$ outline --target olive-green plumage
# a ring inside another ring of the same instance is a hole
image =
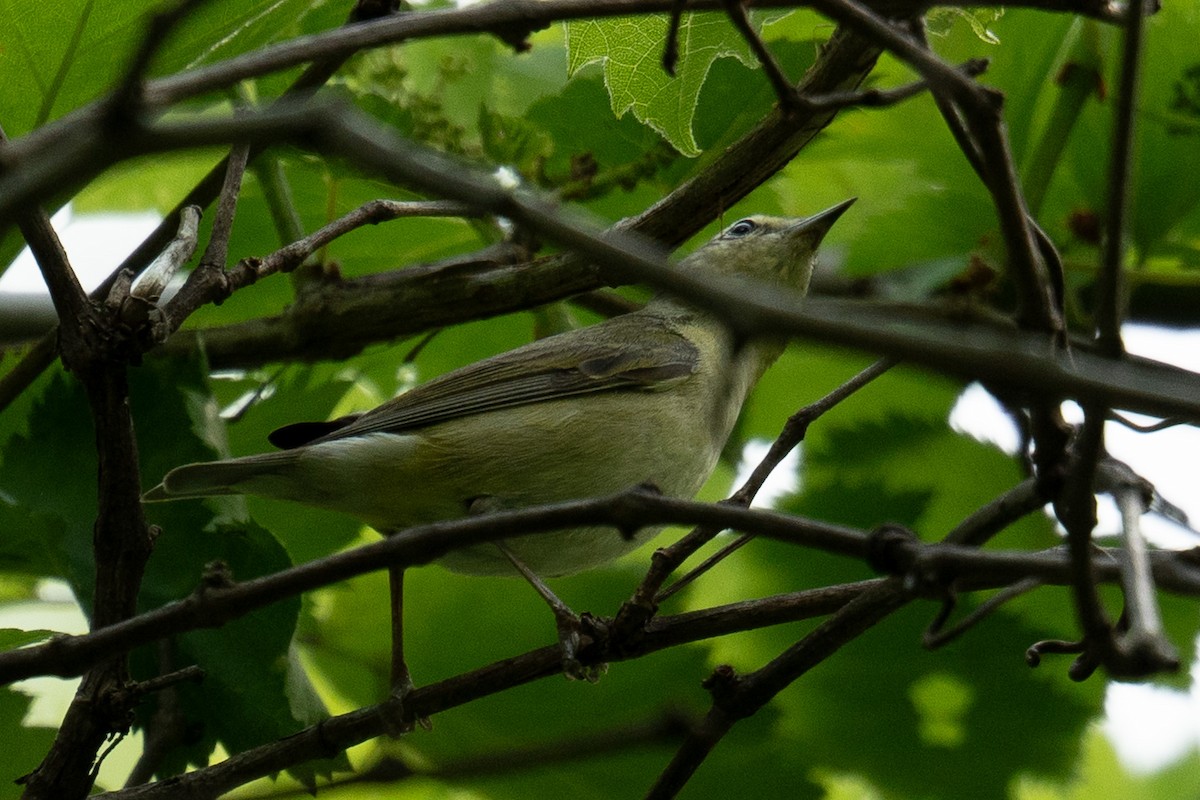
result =
[[[360,416],[328,423],[302,423],[276,431],[271,441],[288,448],[278,452],[178,467],[145,496],[148,501],[243,493],[288,500],[347,513],[384,532],[461,516],[478,509],[513,508],[610,493],[648,482],[669,496],[691,498],[709,477],[750,389],[783,350],[783,341],[763,338],[740,343],[719,317],[661,294],[640,310],[592,326],[549,337],[447,373]],[[818,244],[851,200],[804,220],[757,216],[738,221],[681,262],[680,269],[697,274],[740,275],[806,292]],[[519,537],[507,544],[534,572],[550,576],[572,573],[616,559],[658,532],[645,528],[631,541],[606,526]],[[455,571],[482,574],[514,574],[507,558],[494,546],[479,546],[449,553],[442,562]]]

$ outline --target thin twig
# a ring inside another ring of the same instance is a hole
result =
[[[462,202],[450,201],[399,201],[387,199],[377,199],[366,203],[331,222],[309,235],[298,239],[263,258],[243,261],[230,273],[253,269],[255,281],[275,272],[288,272],[301,264],[306,258],[336,239],[357,228],[401,218],[414,217],[473,217],[478,215],[474,208]],[[239,279],[231,274],[230,278],[236,285]]]
[[[80,319],[87,301],[87,297],[71,265],[67,254],[53,227],[49,216],[42,207],[34,206],[19,217],[18,224],[48,287],[56,312],[61,320],[75,321]],[[5,131],[0,126],[0,146],[8,141]]]
[[[772,444],[767,453],[744,483],[729,500],[747,507],[773,471],[798,444],[803,441],[812,423],[896,365],[899,361],[894,358],[884,358],[875,362],[823,397],[792,415],[786,422],[780,434]]]
[[[1029,478],[1007,491],[991,502],[977,510],[957,525],[945,538],[944,542],[972,546],[981,546],[1001,531],[1018,520],[1043,507],[1049,500],[1043,493],[1043,485],[1035,478]]]
[[[1070,470],[1060,499],[1056,504],[1058,517],[1066,529],[1068,549],[1073,571],[1072,586],[1077,616],[1083,633],[1083,640],[1089,649],[1100,655],[1100,660],[1107,660],[1107,654],[1113,650],[1112,627],[1097,593],[1092,556],[1092,532],[1096,523],[1096,506],[1094,492],[1096,469],[1104,450],[1103,428],[1105,415],[1100,408],[1091,404],[1084,406],[1085,419],[1076,436]]]
[[[1142,433],[1153,433],[1168,429],[1176,426],[1190,424],[1187,420],[1176,418],[1166,418],[1154,423],[1144,424],[1137,423],[1125,416],[1115,411],[1110,411],[1109,418],[1127,428]]]
[[[653,594],[653,606],[658,606],[708,572],[721,562],[752,541],[755,537],[748,534],[740,534],[719,550],[706,558],[694,568],[690,570],[673,583]],[[656,560],[650,574],[658,575],[663,569]],[[688,536],[701,532],[706,536],[710,531],[703,529],[694,529]],[[697,536],[696,549],[704,544]],[[632,603],[639,603],[639,596],[635,595]]]
[[[814,421],[898,363],[893,359],[886,358],[876,362],[822,398],[798,411],[787,420],[780,434],[745,482],[726,502],[748,508],[774,470],[805,437],[808,429]],[[653,605],[659,604],[691,583],[751,540],[752,536],[743,534],[668,587],[660,590],[662,582],[669,576],[668,567],[672,570],[715,535],[712,531],[697,529],[686,535],[687,545],[676,550],[670,547],[671,557],[655,558],[652,567],[631,600],[632,607],[648,607],[649,597]],[[674,567],[670,567],[671,561],[676,561]]]
[[[745,676],[738,676],[728,667],[719,668],[706,684],[713,695],[713,703],[707,716],[689,735],[646,795],[648,800],[665,800],[676,796],[711,752],[738,720],[752,715],[802,675],[890,614],[904,606],[911,598],[901,578],[890,578],[864,592],[794,645],[760,669]]]
[[[224,271],[227,262],[229,242],[244,174],[249,158],[249,145],[239,144],[233,147],[227,160],[226,173],[213,219],[213,225],[208,244],[199,261],[199,269],[214,268]]]
[[[675,77],[680,48],[678,40],[684,8],[688,0],[673,0],[669,13],[668,26],[661,62],[664,70],[669,76]]]
[[[163,219],[158,225],[91,294],[92,299],[106,297],[118,276],[128,272],[139,274],[174,237],[180,223],[183,210],[191,206],[203,208],[218,196],[225,177],[227,159],[223,159],[207,173]],[[18,364],[0,379],[0,411],[7,407],[53,363],[57,355],[55,347],[58,329],[50,330],[26,353]],[[322,58],[312,61],[284,92],[281,99],[308,97],[329,80],[351,53]],[[54,159],[55,142],[80,135],[73,122],[65,118],[55,123],[54,129],[45,134],[50,141],[43,154],[44,158]],[[384,13],[385,4],[359,0],[350,14],[347,24],[369,20],[372,14]],[[82,109],[69,115],[77,124],[95,115],[96,109]],[[36,132],[25,139],[36,138]],[[18,156],[13,159],[18,162],[23,158]]]
[[[1002,95],[982,86],[942,61],[920,41],[882,18],[855,0],[813,0],[813,7],[841,22],[852,25],[908,63],[928,81],[934,96],[957,107],[969,133],[969,145],[960,139],[964,152],[980,174],[993,199],[1008,254],[1010,271],[1021,297],[1020,320],[1031,328],[1055,334],[1061,340],[1065,333],[1064,322],[1053,292],[1053,284],[1030,224],[1001,114]],[[946,115],[952,131],[957,130],[954,113]]]
[[[190,288],[181,289],[168,305],[167,313],[173,330],[177,330],[187,317],[205,304],[223,300],[236,291],[278,272],[289,272],[299,266],[314,253],[331,242],[357,228],[399,218],[419,216],[478,216],[472,208],[462,203],[447,201],[399,201],[380,199],[368,202],[326,225],[309,235],[291,243],[264,257],[242,259],[236,266],[224,272],[219,281],[198,282]]]
[[[730,20],[754,53],[772,86],[781,107],[786,111],[804,108],[811,110],[806,99],[798,93],[793,83],[785,74],[781,66],[770,51],[750,21],[744,5],[744,0],[724,0],[725,10]]]
[[[843,92],[803,97],[804,107],[816,110],[830,110],[850,107],[873,108],[882,108],[894,105],[919,95],[929,90],[929,82],[923,79],[890,89],[872,88],[855,92]],[[976,77],[985,73],[989,65],[988,59],[970,59],[957,67],[965,75]]]
[[[1133,161],[1135,115],[1140,89],[1145,0],[1128,0],[1125,10],[1125,32],[1121,71],[1114,112],[1115,116],[1108,180],[1106,235],[1102,244],[1096,318],[1096,341],[1102,352],[1115,358],[1125,352],[1120,330],[1125,299],[1123,269]]]
[[[1039,578],[1029,578],[1003,588],[975,608],[954,625],[948,628],[943,627],[955,603],[948,602],[943,613],[925,631],[922,636],[922,645],[929,649],[938,649],[952,642],[979,623],[1004,604],[1045,584]]]

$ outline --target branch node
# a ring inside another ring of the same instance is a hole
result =
[[[715,706],[725,709],[731,706],[737,695],[742,679],[734,667],[727,664],[717,666],[710,675],[701,684],[704,689],[708,691],[712,698]]]
[[[351,22],[361,22],[386,17],[398,13],[401,9],[401,0],[357,0],[351,14]]]
[[[886,524],[869,533],[867,545],[867,564],[879,574],[896,575],[903,575],[911,571],[914,563],[910,547],[920,541],[916,534],[903,526],[892,524]]]
[[[220,590],[232,588],[235,584],[232,571],[228,564],[224,561],[216,560],[206,564],[201,576],[201,581],[198,591],[202,593],[212,590]]]
[[[491,31],[500,41],[512,48],[514,52],[519,54],[528,52],[533,48],[528,38],[539,28],[526,23],[515,23],[507,25],[498,26]]]

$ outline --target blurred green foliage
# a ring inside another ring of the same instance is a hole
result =
[[[1020,599],[944,650],[925,652],[918,639],[937,608],[918,603],[879,626],[806,676],[723,742],[687,790],[691,797],[1074,798],[1091,786],[1127,786],[1121,797],[1162,798],[1196,792],[1194,762],[1156,780],[1127,777],[1090,726],[1102,710],[1103,682],[1069,683],[1057,661],[1031,673],[1020,657],[1038,639],[1073,636],[1073,613],[1065,590],[1044,590]],[[603,221],[637,213],[700,170],[769,111],[775,98],[744,43],[720,15],[685,15],[677,80],[658,66],[665,19],[578,21],[535,34],[530,53],[516,54],[485,36],[421,40],[355,57],[329,89],[401,132],[480,164],[509,167],[527,183],[577,203]],[[748,212],[808,214],[854,194],[861,199],[828,239],[827,268],[851,276],[904,276],[905,300],[926,298],[977,264],[1004,271],[993,208],[927,96],[889,109],[848,109],[781,173],[726,213],[727,220]],[[172,659],[206,666],[209,679],[181,691],[192,737],[162,764],[166,773],[285,736],[320,717],[380,701],[387,681],[386,581],[378,573],[256,612],[231,625],[178,638]],[[1044,199],[1038,218],[1065,252],[1071,289],[1087,286],[1096,268],[1094,222],[1102,216],[1117,32],[1067,15],[1012,11],[941,17],[932,44],[951,62],[986,55],[992,64],[982,81],[1003,90],[1015,158]],[[898,521],[934,540],[1022,477],[1013,458],[951,430],[946,419],[962,386],[915,370],[897,369],[834,410],[809,433],[789,511],[865,528]],[[516,314],[442,330],[408,361],[415,340],[380,346],[339,364],[294,364],[214,377],[199,363],[150,362],[134,370],[133,405],[147,486],[173,465],[222,452],[259,452],[274,426],[366,408],[416,382],[529,340],[534,317]],[[598,685],[545,680],[437,715],[433,730],[357,748],[350,760],[367,765],[387,753],[419,769],[447,769],[470,757],[535,748],[707,706],[700,682],[718,662],[753,671],[813,627],[798,623],[689,646],[614,666]],[[96,462],[88,413],[76,382],[55,371],[0,416],[0,556],[5,602],[33,599],[38,578],[64,579],[85,608],[90,597]],[[1138,280],[1195,286],[1200,265],[1200,57],[1200,8],[1172,2],[1149,22],[1131,232]],[[6,30],[0,80],[0,120],[13,138],[62,116],[113,87],[155,2],[73,0],[50,7],[0,0]],[[243,580],[374,538],[348,519],[254,499],[155,507],[153,520],[163,528],[141,595],[145,610],[188,595],[207,563],[221,559]],[[445,678],[553,641],[553,622],[533,593],[517,581],[461,578],[434,566],[409,573],[409,658],[418,684]],[[329,797],[640,797],[673,752],[669,742],[534,768],[330,789]],[[336,25],[345,12],[333,3],[213,1],[168,38],[152,72],[163,75]],[[663,609],[670,612],[869,577],[863,564],[758,541]],[[501,236],[497,227],[450,219],[406,219],[353,232],[322,253],[345,277],[368,275],[476,250]],[[775,434],[788,414],[834,388],[867,363],[865,357],[801,341],[768,374],[748,406],[729,451]],[[215,152],[190,152],[131,161],[112,169],[73,200],[76,211],[167,209],[216,161]],[[339,162],[282,147],[275,151],[307,231],[375,197],[413,197]],[[813,62],[831,26],[810,11],[755,18],[773,52],[794,79]],[[645,548],[615,567],[555,583],[572,607],[610,615],[632,591],[649,557]],[[2,691],[0,715],[10,743],[0,760],[0,798],[13,796],[11,780],[33,768],[50,739],[47,729],[21,725],[29,702],[20,692]],[[193,316],[190,327],[222,325],[279,313],[295,299],[292,284],[278,276]],[[261,185],[248,177],[233,234],[230,259],[267,254],[279,246]],[[1006,531],[999,546],[1046,547],[1056,541],[1050,522],[1039,515]],[[1064,68],[1085,53],[1098,87],[1064,112]],[[1163,606],[1174,639],[1189,660],[1198,620],[1192,603]],[[888,88],[914,79],[908,68],[884,56],[868,84]],[[717,499],[732,486],[734,463],[724,463],[702,496]],[[287,76],[270,76],[249,87],[261,99],[277,95]],[[45,631],[5,630],[4,648],[40,640]],[[159,652],[134,654],[139,675],[157,670]],[[342,761],[296,770],[301,781],[346,765]],[[208,96],[189,104],[201,113],[228,100]],[[0,262],[8,263],[19,242],[0,239]],[[0,358],[6,372],[21,353]]]

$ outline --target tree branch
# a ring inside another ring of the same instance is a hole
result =
[[[392,565],[413,566],[429,563],[452,550],[476,544],[579,525],[611,524],[615,531],[645,526],[701,524],[749,532],[762,537],[864,560],[873,552],[869,535],[863,531],[767,511],[673,499],[634,491],[615,496],[492,514],[411,528],[388,539],[302,564],[274,574],[226,586],[201,586],[192,596],[84,636],[58,636],[40,645],[0,653],[0,685],[39,675],[75,676],[106,658],[163,637],[207,627],[216,627],[266,605]],[[996,588],[1032,575],[1049,584],[1066,585],[1072,581],[1071,562],[1059,549],[1037,553],[990,551],[950,544],[924,545],[914,542],[898,546],[896,560],[917,573],[952,576],[963,589]],[[1200,596],[1200,574],[1188,553],[1157,551],[1149,555],[1156,582],[1167,591]],[[1096,549],[1093,567],[1097,580],[1112,582],[1120,579],[1119,569],[1106,550]]]
[[[124,273],[139,274],[174,238],[185,209],[194,206],[202,209],[218,196],[227,169],[227,161],[223,160],[208,172],[164,218],[157,227],[91,294],[94,299],[106,297],[118,277]],[[0,163],[23,164],[31,158],[55,159],[55,140],[99,135],[106,140],[111,137],[111,129],[106,135],[103,125],[95,126],[97,115],[103,116],[103,108],[93,104],[19,140],[24,143],[44,135],[52,139],[39,157],[32,152],[24,154],[13,146],[0,147]],[[12,370],[0,379],[0,412],[4,409],[53,363],[57,354],[53,347],[58,330],[52,330],[43,336]],[[347,56],[313,61],[283,93],[283,98],[309,97],[328,81],[344,62]],[[373,14],[382,13],[380,5],[372,0],[357,0],[349,18],[350,23],[366,20]],[[0,197],[6,191],[0,180]]]
[[[713,705],[703,721],[689,734],[674,757],[646,795],[648,800],[664,800],[675,797],[714,748],[738,720],[751,716],[799,677],[890,614],[905,605],[911,597],[902,579],[892,578],[875,585],[857,596],[801,640],[762,668],[743,677],[736,675],[731,667],[718,667],[706,685],[713,697]]]
[[[1112,147],[1109,165],[1106,232],[1102,245],[1096,318],[1096,338],[1101,351],[1115,358],[1125,352],[1120,329],[1126,300],[1123,281],[1127,222],[1133,161],[1135,113],[1139,95],[1144,27],[1145,0],[1128,0],[1124,22],[1124,51],[1122,55],[1120,81],[1115,102]]]

